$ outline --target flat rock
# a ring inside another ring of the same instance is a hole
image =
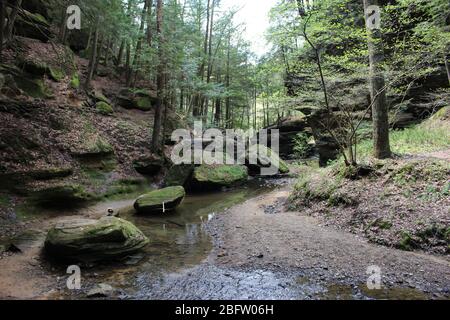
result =
[[[134,207],[138,213],[163,213],[167,211],[171,211],[181,204],[186,194],[184,187],[180,186],[173,186],[175,187],[170,187],[153,191],[143,195],[138,198],[135,202]]]
[[[136,227],[131,223],[122,219],[114,217],[104,217],[99,220],[83,219],[76,219],[60,222],[48,232],[45,244],[46,253],[53,257],[66,260],[83,261],[89,262],[94,261],[109,260],[117,258],[124,257],[136,252],[144,247],[149,243],[149,239]]]

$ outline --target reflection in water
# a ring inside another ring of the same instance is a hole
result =
[[[188,195],[176,211],[158,215],[137,215],[131,202],[108,203],[107,205],[119,211],[121,217],[132,222],[149,237],[150,243],[144,250],[144,257],[139,265],[135,265],[130,272],[134,277],[140,273],[162,274],[169,272],[173,272],[200,264],[208,255],[212,248],[212,242],[205,229],[205,224],[218,214],[235,205],[242,203],[251,198],[273,189],[275,186],[256,180],[248,186],[224,192]]]

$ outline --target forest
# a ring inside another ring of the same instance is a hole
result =
[[[98,300],[450,300],[450,2],[446,0],[30,0],[0,0],[0,300]]]

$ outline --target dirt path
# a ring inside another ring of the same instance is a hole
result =
[[[445,257],[406,252],[370,244],[350,234],[337,231],[327,227],[320,226],[315,219],[295,212],[284,212],[283,205],[289,195],[289,189],[283,189],[249,201],[233,208],[226,213],[217,217],[211,226],[217,247],[213,260],[219,265],[261,268],[268,267],[291,268],[311,271],[309,277],[319,277],[330,281],[349,280],[353,283],[366,283],[368,276],[366,272],[368,267],[375,265],[381,268],[384,284],[388,286],[406,286],[420,290],[448,296],[450,287],[450,260]]]

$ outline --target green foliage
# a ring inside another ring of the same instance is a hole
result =
[[[97,112],[98,112],[103,115],[112,115],[114,112],[113,108],[108,103],[101,101],[99,102],[97,102],[96,107]]]
[[[294,140],[294,152],[296,157],[302,159],[308,157],[311,151],[311,146],[309,145],[310,137],[305,133],[298,133]]]
[[[78,89],[80,86],[80,82],[78,73],[74,73],[74,74],[71,79],[70,84],[70,86],[74,89]]]
[[[441,125],[437,124],[432,126],[424,125],[416,126],[402,130],[393,130],[390,135],[391,147],[394,153],[399,154],[417,154],[442,150],[450,148],[450,134],[448,128],[445,124]],[[359,157],[366,158],[370,157],[372,154],[372,149],[373,143],[371,139],[360,141],[358,148],[358,153]]]

